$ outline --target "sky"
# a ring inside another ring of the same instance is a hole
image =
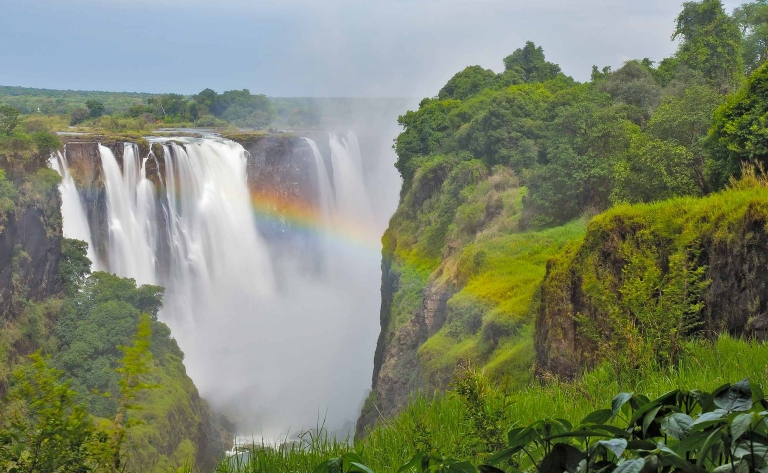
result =
[[[244,88],[271,96],[432,97],[452,75],[467,66],[477,64],[500,72],[503,58],[529,40],[543,46],[549,60],[560,64],[564,72],[579,80],[588,80],[592,65],[618,67],[628,59],[648,57],[656,61],[673,53],[677,45],[670,39],[682,1],[671,0],[195,0],[0,0],[0,85],[83,90],[195,93],[207,87],[220,91]],[[729,12],[742,1],[724,1]]]

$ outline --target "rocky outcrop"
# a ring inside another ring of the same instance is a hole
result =
[[[729,191],[707,198],[702,202],[676,201],[657,205],[612,210],[590,222],[585,240],[560,257],[549,262],[542,288],[536,327],[537,370],[540,375],[570,378],[599,361],[597,342],[593,334],[587,335],[583,329],[588,325],[598,327],[602,336],[610,336],[603,328],[607,315],[601,304],[607,296],[621,303],[624,284],[628,277],[629,255],[640,254],[653,260],[661,275],[661,284],[654,294],[663,294],[671,280],[672,255],[681,255],[691,268],[704,268],[703,280],[707,286],[697,299],[703,306],[697,314],[696,333],[710,337],[726,332],[736,335],[766,339],[768,325],[768,194],[763,190],[752,193]],[[600,281],[601,294],[596,292],[595,281]]]
[[[30,206],[18,206],[9,216],[4,229],[0,234],[0,312],[6,320],[13,317],[16,310],[15,304],[25,299],[40,300],[59,293],[61,289],[61,283],[58,273],[61,251],[61,219],[58,209],[60,202],[59,194],[55,190],[48,198],[51,207],[58,210],[53,216],[42,209]]]
[[[447,383],[432,387],[424,375],[418,355],[419,348],[442,328],[447,318],[447,303],[455,291],[442,284],[431,282],[422,291],[421,304],[402,325],[398,326],[393,319],[393,298],[400,288],[401,282],[401,272],[394,264],[391,249],[384,247],[382,263],[382,299],[380,317],[381,328],[374,359],[374,368],[372,382],[372,390],[364,405],[356,426],[356,437],[361,437],[382,418],[387,418],[397,413],[406,406],[411,396],[427,388],[445,389]]]

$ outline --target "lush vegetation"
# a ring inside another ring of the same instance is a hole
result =
[[[745,454],[731,434],[735,417],[751,409],[750,436],[745,429],[736,435],[748,443],[754,437],[756,445],[765,442],[757,414],[765,409],[759,402],[767,380],[764,366],[768,363],[768,347],[761,343],[742,341],[723,336],[715,341],[685,341],[679,362],[670,369],[625,370],[619,373],[609,364],[601,365],[572,383],[554,379],[545,385],[508,390],[477,369],[465,365],[447,393],[428,398],[415,396],[401,414],[381,424],[364,439],[351,444],[308,433],[298,443],[289,443],[278,449],[257,446],[244,448],[247,454],[231,458],[219,466],[219,472],[300,472],[327,471],[328,463],[320,471],[314,468],[333,458],[347,459],[344,471],[367,471],[348,467],[351,459],[377,472],[422,471],[499,471],[482,466],[493,462],[500,471],[542,471],[542,457],[561,448],[573,453],[568,444],[584,452],[587,441],[596,462],[606,458],[613,466],[605,463],[589,471],[612,471],[618,461],[629,462],[639,457],[650,463],[645,471],[672,471],[665,460],[678,462],[674,467],[683,468],[675,455],[692,464],[686,471],[710,471],[732,457],[735,465]],[[723,394],[739,382],[739,376],[748,376],[752,395],[733,395],[733,401],[743,399],[739,406],[722,407],[706,392]],[[687,441],[678,442],[681,432],[672,430],[670,417],[680,413],[698,420],[700,414],[710,413],[693,427],[682,418]],[[599,450],[610,445],[623,446],[622,438],[628,442],[620,454]],[[568,467],[543,471],[580,471],[587,466],[577,463]],[[428,469],[422,470],[422,462],[410,463],[414,457],[427,458]],[[569,426],[590,425],[587,436]],[[715,430],[706,456],[703,443]],[[618,392],[638,393],[621,396],[618,402],[612,402]],[[549,435],[557,435],[557,429],[562,429],[563,437],[546,439]],[[524,445],[509,444],[524,440]],[[703,470],[696,466],[699,457]],[[715,458],[714,464],[704,457]]]
[[[0,464],[5,472],[163,471],[185,465],[211,467],[225,447],[227,433],[218,431],[212,415],[184,370],[183,357],[167,326],[156,320],[164,289],[154,286],[137,287],[135,281],[100,272],[91,274],[85,242],[63,238],[58,186],[61,177],[47,165],[51,151],[60,147],[55,135],[42,131],[28,133],[32,119],[21,120],[12,108],[4,106],[0,120],[3,125],[0,142],[5,146],[0,153],[0,241],[13,244],[11,255],[3,254],[0,264],[7,277],[0,284],[0,399]],[[58,271],[35,283],[33,271],[43,271],[38,262],[49,255],[58,258]],[[40,222],[38,226],[28,223],[22,230],[19,221]]]
[[[358,447],[367,449],[379,433],[394,428],[398,421],[382,420],[406,407],[406,392],[440,392],[460,377],[466,363],[481,369],[489,381],[511,391],[505,402],[514,403],[533,384],[535,375],[548,382],[564,372],[571,377],[608,359],[616,374],[626,369],[664,373],[683,359],[687,337],[726,330],[743,333],[706,305],[716,306],[710,288],[712,248],[734,252],[754,239],[765,197],[764,177],[743,162],[765,164],[766,66],[759,46],[767,19],[764,1],[745,4],[729,16],[718,0],[687,1],[676,21],[677,53],[657,64],[647,59],[630,60],[617,70],[594,67],[590,82],[579,84],[546,59],[543,49],[530,42],[506,58],[501,74],[473,65],[453,76],[435,97],[422,100],[418,109],[399,117],[403,130],[396,140],[397,166],[404,180],[400,205],[384,237],[384,298],[373,390],[364,407],[360,426],[378,425]],[[406,463],[408,458],[381,460],[358,451],[361,459],[353,461],[384,471]],[[549,370],[544,352],[550,349],[572,365],[566,370]],[[464,452],[446,451],[438,455],[481,463]],[[576,350],[562,348],[569,343],[571,326],[577,326]],[[543,347],[546,336],[565,342]],[[565,308],[550,318],[547,314],[559,304]],[[452,468],[427,464],[435,471]]]
[[[332,116],[339,101],[332,99],[288,98],[269,98],[264,95],[252,94],[247,89],[227,91],[220,94],[208,88],[195,95],[102,92],[88,91],[70,91],[0,86],[0,105],[13,108],[19,113],[58,131],[64,131],[70,126],[76,126],[87,131],[114,132],[125,132],[129,131],[146,132],[158,127],[207,127],[226,128],[230,127],[251,128],[285,127],[290,128],[313,128],[319,126],[322,120],[321,110],[330,106]]]

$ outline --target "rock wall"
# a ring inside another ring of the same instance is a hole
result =
[[[52,215],[39,208],[22,206],[17,208],[9,216],[4,229],[0,234],[0,312],[5,320],[12,319],[16,310],[15,303],[21,299],[41,300],[59,293],[62,288],[58,273],[61,251],[61,217],[59,212],[60,198],[57,191],[49,196],[50,207],[58,211]]]
[[[598,354],[599,340],[581,330],[589,323],[599,328],[601,336],[610,339],[610,329],[602,329],[607,316],[602,303],[607,296],[621,304],[623,284],[627,278],[628,255],[639,254],[654,260],[663,281],[655,292],[662,295],[669,283],[672,255],[684,255],[692,268],[704,268],[705,291],[697,299],[703,304],[696,316],[695,333],[712,338],[721,333],[765,339],[768,332],[768,192],[729,191],[706,198],[703,202],[680,200],[655,205],[611,210],[591,221],[584,241],[549,263],[542,287],[536,326],[537,371],[540,375],[570,378],[601,360]],[[595,281],[601,281],[608,293],[595,291]]]

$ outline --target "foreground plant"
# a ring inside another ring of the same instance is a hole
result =
[[[563,419],[540,420],[526,427],[515,427],[508,431],[507,447],[486,459],[485,464],[476,467],[468,462],[439,456],[429,452],[420,452],[397,472],[446,473],[489,473],[531,471],[542,473],[647,473],[651,472],[720,473],[747,473],[768,471],[768,402],[759,386],[751,386],[747,378],[735,384],[726,384],[712,392],[674,390],[652,400],[640,394],[622,392],[612,400],[611,407],[592,412],[575,426]],[[371,472],[355,454],[346,454],[320,464],[314,473]]]

